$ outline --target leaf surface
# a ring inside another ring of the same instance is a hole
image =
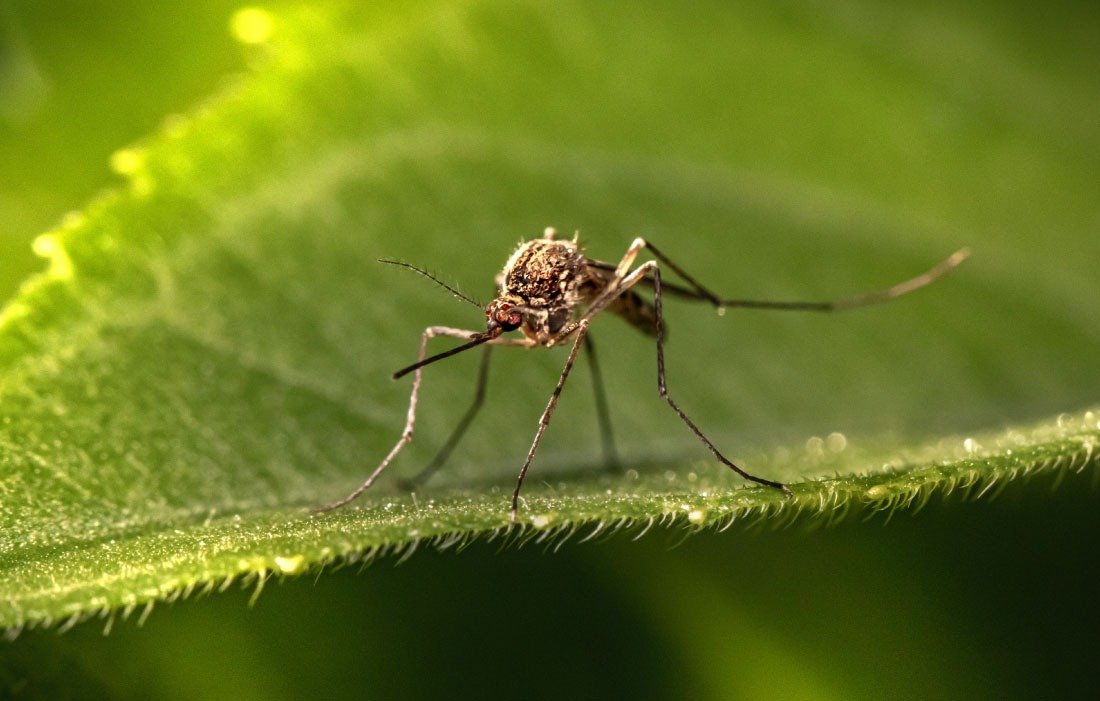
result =
[[[1096,94],[1076,90],[1096,77],[1062,70],[1063,83],[1044,83],[994,28],[959,20],[965,41],[950,45],[916,15],[883,9],[854,20],[832,10],[761,7],[745,15],[719,5],[708,11],[466,3],[353,9],[321,4],[237,16],[236,32],[253,46],[255,69],[111,162],[124,181],[35,244],[51,267],[6,307],[0,324],[0,625],[23,626],[136,607],[242,576],[297,572],[343,559],[488,536],[539,539],[658,524],[722,526],[751,517],[789,519],[915,505],[937,492],[976,494],[1037,472],[1073,479],[1096,468],[1099,291],[1094,272],[1098,125],[1081,123],[1049,104],[1095,110]],[[428,462],[472,398],[476,353],[427,369],[415,439],[382,481],[353,507],[320,517],[307,512],[358,485],[391,447],[404,423],[408,385],[388,376],[415,358],[418,334],[427,324],[479,329],[484,316],[416,276],[375,263],[382,256],[423,265],[483,301],[514,243],[551,225],[579,233],[591,256],[615,262],[635,235],[647,236],[696,277],[727,296],[818,300],[889,286],[968,244],[974,257],[953,276],[902,301],[840,315],[727,313],[669,300],[669,390],[714,441],[753,472],[794,484],[795,498],[747,486],[709,457],[656,395],[653,342],[611,317],[594,324],[626,472],[604,473],[586,367],[571,378],[525,488],[520,527],[506,521],[510,487],[564,359],[564,351],[497,351],[484,411],[443,475],[414,495],[395,485]],[[936,61],[945,49],[970,62],[957,76]]]

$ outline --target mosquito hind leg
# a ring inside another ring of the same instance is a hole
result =
[[[658,392],[680,418],[717,459],[746,480],[781,491],[788,497],[793,496],[790,488],[785,484],[756,476],[739,467],[723,455],[718,449],[702,432],[671,397],[667,388],[664,357],[664,326],[662,320],[662,298],[660,268],[654,263],[652,270],[654,285],[654,302],[657,352]]]
[[[610,471],[621,472],[622,466],[617,453],[605,389],[594,343],[591,335],[587,334],[584,338],[585,351],[589,362],[593,386],[605,466]]]
[[[828,312],[851,309],[878,304],[909,294],[934,282],[958,267],[971,254],[967,247],[959,250],[921,274],[883,289],[825,301],[798,301],[743,299],[723,299],[704,286],[650,243],[646,242],[646,246],[655,258],[674,272],[687,284],[687,288],[668,284],[669,291],[677,296],[707,301],[720,310],[731,308],[769,309],[774,310]]]

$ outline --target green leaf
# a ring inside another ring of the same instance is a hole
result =
[[[1044,81],[997,29],[963,16],[947,38],[916,11],[864,8],[861,14],[766,5],[741,13],[719,3],[707,11],[472,2],[350,9],[324,4],[240,13],[233,24],[257,68],[110,162],[125,181],[36,243],[51,268],[7,306],[0,321],[0,625],[15,627],[134,609],[243,576],[301,572],[327,563],[489,536],[542,539],[658,524],[721,527],[750,517],[786,520],[919,504],[935,492],[977,495],[1030,473],[1072,479],[1097,467],[1097,347],[1100,304],[1095,272],[1096,171],[1100,125],[1076,118],[1098,107],[1087,62],[1058,64],[1060,81]],[[700,280],[729,296],[820,299],[878,288],[915,274],[965,244],[974,258],[944,282],[889,305],[838,315],[715,314],[709,309],[669,300],[669,389],[710,438],[752,471],[794,484],[795,498],[745,485],[710,457],[656,395],[653,342],[612,318],[594,324],[627,472],[603,473],[586,370],[577,368],[526,483],[520,527],[507,523],[510,487],[564,359],[564,350],[496,352],[486,408],[445,473],[415,495],[394,484],[429,461],[471,399],[477,358],[460,356],[426,370],[416,437],[379,484],[351,508],[321,516],[307,511],[357,486],[389,449],[403,426],[409,385],[387,378],[412,360],[424,325],[480,327],[483,316],[416,276],[376,264],[379,256],[412,260],[485,299],[512,246],[551,225],[580,234],[591,256],[615,262],[635,235],[648,237]],[[966,64],[964,72],[942,64],[944,50]]]

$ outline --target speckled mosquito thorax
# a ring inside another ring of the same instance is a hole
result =
[[[573,317],[573,311],[585,296],[589,295],[596,282],[587,270],[587,261],[576,240],[556,240],[554,229],[548,229],[542,238],[521,243],[506,263],[496,280],[499,290],[498,297],[489,304],[487,315],[514,308],[523,315],[522,333],[531,339],[541,344],[558,334]]]
[[[612,312],[656,340],[657,392],[716,459],[750,482],[781,492],[787,499],[794,493],[786,484],[753,475],[729,460],[673,400],[666,386],[664,347],[666,331],[661,308],[664,295],[709,303],[720,312],[729,308],[829,312],[865,306],[891,300],[932,283],[962,262],[969,253],[963,248],[922,275],[881,290],[830,301],[804,302],[721,298],[709,290],[644,238],[636,238],[616,265],[590,258],[582,250],[575,235],[572,240],[559,240],[553,228],[546,229],[542,237],[520,244],[497,277],[498,295],[484,307],[485,330],[470,330],[445,326],[429,326],[422,332],[418,361],[394,373],[394,379],[414,374],[405,428],[395,445],[360,486],[342,499],[314,510],[329,511],[351,502],[369,488],[406,444],[412,440],[423,367],[478,346],[483,349],[473,402],[433,460],[411,481],[415,487],[443,465],[481,406],[487,383],[490,352],[496,346],[531,348],[571,343],[569,353],[518,475],[512,497],[510,519],[516,521],[522,484],[582,346],[588,357],[595,394],[597,414],[606,463],[612,467],[618,464],[603,384],[589,327],[602,311]],[[385,260],[424,275],[469,304],[481,307],[476,301],[422,269],[405,263]],[[426,354],[429,340],[440,336],[462,339],[464,343],[430,356]],[[662,282],[662,266],[679,278],[678,282]],[[637,256],[644,250],[654,257],[634,267]],[[522,336],[507,335],[518,330]]]
[[[585,256],[581,253],[575,237],[572,241],[555,240],[555,232],[551,228],[542,238],[521,243],[509,259],[497,279],[501,296],[513,296],[533,307],[571,306],[579,301],[577,289],[585,267]]]

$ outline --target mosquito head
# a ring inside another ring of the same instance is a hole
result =
[[[519,328],[524,323],[524,314],[523,309],[516,301],[504,296],[494,299],[485,307],[486,321],[486,329],[488,333],[499,329],[503,332],[512,331]]]
[[[495,299],[485,307],[486,321],[486,331],[472,334],[466,343],[421,360],[394,373],[393,378],[398,379],[425,366],[494,340],[506,332],[515,330],[525,323],[525,307],[521,306],[517,300],[507,296],[502,296]]]

